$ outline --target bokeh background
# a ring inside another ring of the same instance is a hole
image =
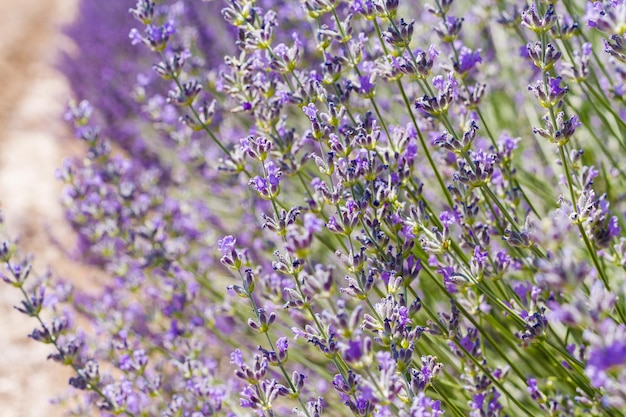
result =
[[[20,236],[21,246],[36,255],[35,269],[40,273],[50,266],[58,276],[85,282],[96,279],[96,273],[69,259],[67,253],[71,247],[72,233],[64,221],[59,198],[62,185],[55,179],[54,172],[66,156],[80,152],[62,118],[69,92],[67,83],[53,65],[61,50],[71,51],[72,45],[62,34],[62,27],[75,16],[77,0],[0,0],[0,137],[0,205],[9,234]],[[50,399],[65,389],[69,375],[61,366],[45,359],[51,350],[26,338],[34,324],[11,307],[18,301],[18,293],[7,286],[0,286],[0,417],[55,417],[65,415],[58,406],[50,405]]]

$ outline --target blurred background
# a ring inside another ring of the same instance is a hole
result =
[[[94,273],[68,260],[64,248],[71,245],[71,231],[64,221],[62,209],[59,201],[61,185],[53,173],[65,157],[78,151],[62,118],[69,92],[67,83],[53,65],[61,50],[71,50],[71,43],[61,34],[61,27],[74,17],[77,0],[0,0],[0,75],[2,82],[0,89],[0,205],[8,231],[12,236],[19,235],[22,247],[36,255],[35,269],[40,272],[51,266],[57,275],[73,279],[91,279]],[[50,404],[50,399],[65,389],[69,375],[61,366],[45,359],[51,350],[26,338],[35,324],[12,308],[20,295],[8,286],[0,286],[0,408],[0,417],[54,417],[64,415],[60,408]]]
[[[63,118],[70,95],[89,100],[97,110],[94,117],[103,134],[134,158],[155,158],[148,145],[137,132],[149,123],[134,116],[140,105],[128,97],[128,89],[136,85],[139,76],[147,67],[149,74],[154,55],[147,48],[132,46],[127,33],[137,24],[128,11],[137,0],[0,0],[0,74],[3,82],[0,88],[0,205],[5,229],[0,236],[19,237],[20,250],[34,255],[34,276],[40,276],[50,269],[54,277],[69,281],[82,289],[97,289],[105,280],[102,271],[89,267],[76,249],[75,234],[65,219],[60,199],[63,185],[55,177],[55,171],[68,156],[84,157],[85,151]],[[0,417],[59,417],[65,415],[60,406],[50,405],[50,400],[65,393],[71,373],[62,366],[45,359],[53,350],[48,346],[38,344],[27,337],[37,323],[12,308],[21,301],[19,291],[5,285],[0,286]],[[178,9],[182,19],[206,19],[206,26],[195,35],[202,40],[207,57],[221,57],[228,46],[215,41],[215,33],[223,33],[226,25],[219,16],[219,4],[193,0]]]

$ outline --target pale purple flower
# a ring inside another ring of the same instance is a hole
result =
[[[235,249],[236,238],[235,238],[231,235],[227,235],[229,236],[226,236],[222,239],[218,240],[218,246],[220,251],[222,255],[227,256],[225,255],[230,255]]]
[[[310,103],[307,105],[302,107],[302,111],[306,114],[305,115],[311,119],[315,119],[317,116],[317,108],[314,103]]]
[[[467,47],[463,46],[459,53],[459,57],[458,61],[455,61],[455,71],[462,75],[469,73],[476,65],[483,62],[480,54],[481,50],[480,49],[473,51]]]

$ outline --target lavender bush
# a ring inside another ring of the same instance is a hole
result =
[[[79,48],[61,63],[77,96],[67,114],[86,150],[84,157],[67,161],[57,174],[66,183],[63,204],[78,237],[77,255],[109,273],[97,293],[83,293],[67,283],[41,277],[27,280],[32,263],[8,236],[0,246],[4,279],[24,295],[19,309],[39,323],[29,337],[52,346],[51,359],[75,369],[64,404],[72,415],[179,416],[520,416],[618,416],[626,414],[626,237],[621,233],[625,212],[626,94],[626,1],[477,1],[303,0],[234,0],[219,2],[140,0],[133,4],[84,0],[78,21],[68,32]]]

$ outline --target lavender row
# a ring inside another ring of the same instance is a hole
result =
[[[85,149],[84,157],[68,159],[57,175],[66,185],[62,200],[79,242],[74,254],[108,275],[94,294],[48,277],[30,278],[31,260],[8,235],[0,248],[4,281],[19,289],[24,299],[18,309],[39,322],[29,337],[52,346],[51,359],[75,370],[62,404],[74,415],[179,416],[518,416],[614,416],[626,414],[626,250],[623,158],[626,150],[626,113],[624,103],[626,8],[624,1],[507,1],[453,2],[304,0],[300,3],[275,0],[185,1],[141,0],[129,5],[84,0],[77,22],[67,31],[78,47],[60,63],[76,95],[66,116]]]

